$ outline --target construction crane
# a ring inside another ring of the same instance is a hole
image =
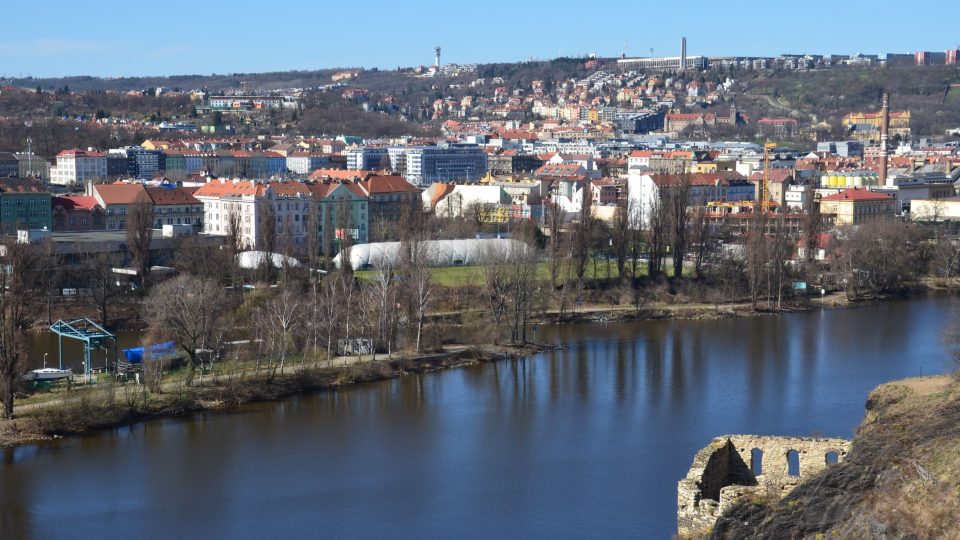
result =
[[[773,143],[768,142],[764,146],[764,168],[759,193],[759,203],[760,211],[766,213],[769,206],[766,204],[767,194],[767,185],[769,181],[770,150],[774,149],[777,146]]]

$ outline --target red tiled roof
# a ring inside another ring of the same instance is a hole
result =
[[[86,210],[92,210],[100,205],[94,196],[69,195],[53,196],[51,202],[52,208],[60,207],[67,211],[79,209]]]
[[[287,197],[308,196],[312,193],[305,184],[301,182],[291,181],[286,182],[270,182],[268,185],[271,191],[277,195]]]
[[[181,187],[168,188],[158,187],[146,187],[146,192],[152,201],[154,205],[178,205],[201,204],[190,192]]]
[[[778,169],[771,169],[768,173],[768,181],[774,183],[783,183],[794,177],[790,169],[776,168]],[[763,179],[763,171],[756,171],[751,175],[750,180],[758,182]]]
[[[366,181],[362,183],[364,189],[370,194],[387,193],[400,193],[417,192],[420,190],[411,184],[401,176],[397,175],[374,175],[369,177]]]
[[[64,150],[58,153],[56,157],[102,157],[103,154],[93,151],[89,151],[78,149],[71,149],[69,150]]]
[[[193,193],[195,197],[203,197],[220,198],[230,196],[262,196],[265,189],[264,184],[259,184],[249,181],[234,181],[222,179],[215,179],[202,186]]]
[[[322,180],[326,179],[341,180],[364,180],[373,174],[373,172],[364,170],[323,169],[317,169],[308,176],[308,179],[313,180]]]
[[[139,202],[151,202],[143,185],[130,183],[115,183],[113,184],[95,184],[93,188],[105,205],[118,204],[133,204]]]

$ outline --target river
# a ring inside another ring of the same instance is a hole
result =
[[[675,528],[676,482],[685,475],[695,453],[717,435],[728,433],[851,436],[862,418],[868,390],[892,379],[948,370],[950,357],[941,337],[959,302],[947,297],[932,297],[842,309],[749,318],[694,321],[654,321],[539,328],[539,338],[568,347],[519,360],[400,379],[243,408],[155,422],[6,451],[0,469],[0,538],[502,538],[668,538]]]

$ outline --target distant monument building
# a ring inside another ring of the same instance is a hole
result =
[[[708,59],[704,56],[687,56],[687,46],[685,37],[681,37],[680,56],[674,57],[647,57],[629,58],[623,57],[617,60],[618,65],[625,68],[681,70],[690,69],[706,69],[708,65]]]

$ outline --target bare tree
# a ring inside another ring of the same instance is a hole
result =
[[[220,245],[209,243],[210,238],[201,238],[197,236],[187,236],[182,239],[175,255],[174,265],[179,272],[186,273],[194,276],[210,278],[226,284],[232,284],[232,276],[237,265],[235,256],[231,252],[229,245]]]
[[[808,280],[812,278],[812,268],[816,253],[820,245],[820,237],[824,229],[823,215],[820,212],[819,200],[818,202],[812,193],[806,199],[803,210],[803,218],[801,228],[801,244],[804,249],[802,262],[804,266],[804,271]]]
[[[587,267],[591,254],[591,247],[593,242],[595,222],[591,214],[591,195],[592,191],[585,186],[583,190],[583,200],[578,221],[574,226],[571,249],[577,280],[577,295],[579,299],[584,287],[584,280]]]
[[[37,274],[38,254],[35,246],[10,242],[5,245],[5,251],[0,268],[0,391],[3,401],[3,416],[9,419],[13,413],[15,382],[21,368],[21,364],[27,353],[29,345],[28,332],[34,305]]]
[[[767,217],[765,213],[757,211],[750,219],[744,242],[744,248],[745,264],[752,308],[756,310],[760,294],[766,275],[768,259],[768,244],[766,236],[766,230]]]
[[[62,258],[57,252],[53,242],[48,238],[41,243],[38,249],[38,270],[39,286],[42,287],[45,304],[46,315],[48,324],[53,324],[53,307],[55,298],[59,295],[59,290],[61,286],[61,279],[63,275]]]
[[[626,262],[631,233],[630,224],[629,197],[625,194],[618,200],[613,219],[612,230],[612,245],[619,278],[622,282],[625,276]]]
[[[532,243],[525,243],[518,246],[514,245],[509,248],[507,255],[508,306],[511,320],[511,337],[514,342],[527,343],[527,328],[534,304],[536,291],[535,286],[537,266],[539,259],[538,253]]]
[[[399,270],[404,289],[404,294],[408,309],[415,326],[414,338],[416,354],[420,352],[426,314],[433,299],[434,290],[431,271],[429,264],[429,254],[425,243],[416,238],[408,242],[401,243],[401,260]]]
[[[263,328],[262,334],[267,341],[267,350],[269,355],[267,359],[268,371],[268,380],[272,380],[278,371],[283,372],[285,363],[289,354],[300,350],[300,343],[298,333],[302,321],[303,307],[299,294],[285,288],[279,293],[266,300],[259,308],[256,320]]]
[[[226,233],[226,240],[223,247],[226,251],[225,255],[229,260],[230,266],[227,274],[224,276],[231,285],[236,285],[236,279],[238,276],[238,255],[244,248],[244,239],[243,222],[244,218],[238,204],[231,203],[227,214]]]
[[[109,311],[121,291],[116,283],[117,278],[112,269],[119,265],[119,257],[114,254],[103,252],[96,252],[86,256],[82,265],[83,271],[87,279],[88,300],[92,307],[98,312],[100,324],[106,327],[110,326]]]
[[[561,232],[564,222],[564,214],[562,210],[556,202],[552,201],[546,203],[544,210],[545,214],[545,222],[550,234],[547,248],[550,268],[551,286],[557,287],[560,274],[560,267],[563,263],[564,258],[561,253],[563,244]]]
[[[688,220],[687,211],[690,203],[691,185],[690,174],[681,174],[676,181],[676,185],[671,186],[667,193],[668,207],[667,211],[670,228],[669,232],[673,262],[673,274],[676,279],[682,277],[684,259],[686,254],[689,243]]]
[[[392,264],[384,262],[377,266],[373,271],[369,286],[376,308],[376,340],[381,344],[385,344],[388,356],[392,354],[392,347],[397,321],[397,312],[396,308],[397,298],[396,273]]]
[[[272,254],[277,250],[277,234],[278,230],[277,217],[273,201],[267,200],[262,203],[257,210],[258,214],[257,219],[257,244],[256,249],[262,252],[262,256],[258,266],[258,279],[265,282],[272,282],[274,277],[274,270]]]
[[[490,246],[482,256],[482,265],[484,271],[485,285],[481,290],[480,294],[492,319],[492,323],[494,327],[494,343],[499,343],[500,330],[507,312],[510,290],[509,270],[510,254]]]
[[[341,294],[345,287],[342,274],[338,272],[328,274],[317,286],[317,296],[313,324],[317,335],[322,338],[325,351],[325,355],[328,365],[332,359],[332,349],[339,332],[343,307]],[[317,343],[315,339],[315,348]]]
[[[659,276],[663,271],[669,235],[669,207],[663,190],[661,189],[660,194],[652,199],[645,210],[648,218],[647,238],[646,242],[648,246],[648,272],[651,278]]]
[[[941,231],[935,238],[935,245],[931,259],[930,273],[935,276],[953,279],[960,273],[960,245],[953,237]]]
[[[697,206],[692,212],[690,218],[690,243],[693,250],[693,255],[694,271],[697,278],[703,278],[704,274],[703,267],[710,251],[713,240],[711,233],[705,206]]]
[[[846,281],[848,296],[855,298],[866,292],[877,294],[890,293],[906,285],[917,276],[927,263],[927,256],[923,251],[927,243],[916,228],[910,224],[891,219],[879,219],[861,224],[853,230],[843,231],[845,237],[841,240],[838,261]]]
[[[129,210],[125,221],[126,239],[131,262],[137,274],[141,289],[146,290],[149,281],[150,261],[150,248],[153,230],[153,211],[152,204],[145,200],[140,200],[129,206]]]
[[[191,382],[197,367],[197,358],[201,350],[215,348],[214,338],[219,336],[226,322],[225,314],[226,298],[223,287],[213,279],[181,275],[153,287],[143,304],[143,316],[157,336],[170,336],[187,353],[190,370],[187,383]]]
[[[792,253],[794,244],[793,240],[788,233],[784,214],[779,214],[771,223],[771,230],[767,237],[768,246],[767,251],[769,259],[768,307],[770,306],[773,296],[776,296],[776,308],[780,310],[785,277],[787,270],[787,264]]]

